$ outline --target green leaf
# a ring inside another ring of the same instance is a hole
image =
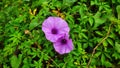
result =
[[[115,42],[115,48],[118,53],[120,53],[120,44],[117,42]]]
[[[117,0],[118,3],[120,3],[120,0]]]
[[[94,21],[92,17],[89,17],[89,22],[92,27]]]
[[[94,57],[91,62],[91,65],[93,65],[97,64],[97,61]]]
[[[119,4],[116,8],[118,16],[118,19],[120,19],[120,6]]]
[[[4,63],[3,68],[10,68],[9,65],[8,67],[6,63],[5,65]]]
[[[52,0],[53,1],[52,4],[58,8],[61,8],[62,7],[62,3],[59,1],[58,1],[54,0],[56,1]]]
[[[114,56],[116,60],[119,59],[120,59],[120,54],[116,52],[115,51],[112,55],[113,58]]]
[[[75,0],[63,0],[63,3],[64,7],[69,6],[70,6],[75,2],[77,1]]]
[[[114,46],[113,40],[109,38],[107,38],[107,42],[111,45]]]
[[[73,16],[72,16],[68,14],[66,17],[66,19],[69,23],[71,25],[69,25],[72,29],[74,24],[74,20]]]
[[[112,63],[108,62],[110,61],[105,61],[105,64],[103,64],[107,67],[112,67]]]
[[[84,49],[88,47],[88,44],[86,42],[84,45],[83,43],[83,47]]]
[[[74,6],[71,11],[71,13],[76,13],[76,11],[80,9],[80,6],[78,5],[76,6]]]
[[[44,55],[44,58],[42,59],[47,60],[49,59],[47,55]]]
[[[106,19],[105,18],[101,18],[101,12],[97,12],[94,16],[95,23],[93,28],[96,28],[102,24],[105,23]]]
[[[111,54],[105,53],[104,53],[107,58],[112,59],[110,55]]]
[[[86,6],[82,6],[84,5],[80,6],[79,13],[82,19],[86,17],[85,13],[86,9]]]
[[[101,54],[101,52],[98,52],[94,54],[96,55],[94,56],[99,57]]]
[[[82,37],[85,37],[83,38],[88,39],[88,37],[83,33],[81,33]]]
[[[22,55],[19,55],[18,58],[14,55],[11,57],[11,64],[12,68],[19,68],[19,67],[21,63]]]
[[[104,47],[108,46],[108,44],[106,40],[103,42],[103,46],[106,46]]]
[[[39,24],[37,19],[36,19],[32,20],[32,21],[29,26],[30,31],[31,30],[38,26]]]
[[[25,19],[26,15],[27,14],[20,16],[14,20],[12,20],[16,23],[20,23]]]
[[[103,33],[99,31],[95,31],[95,33],[101,36],[103,36]]]
[[[101,62],[103,66],[105,62],[105,57],[103,53],[102,55],[101,58]]]
[[[29,63],[28,58],[24,58],[23,63],[24,63],[22,67],[23,68],[30,68],[30,64]]]

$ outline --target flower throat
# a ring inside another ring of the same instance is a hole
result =
[[[51,32],[53,33],[51,34],[57,34],[58,33],[57,29],[53,28]]]

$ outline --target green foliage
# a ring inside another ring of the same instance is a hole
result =
[[[89,66],[91,68],[106,68],[110,67],[115,68],[120,68],[120,0],[4,0],[0,1],[0,68],[52,68],[50,67],[57,68],[86,68],[87,65],[92,55],[93,50],[101,41],[101,43],[96,49]],[[68,54],[62,55],[57,54],[52,46],[53,44],[46,40],[44,33],[43,34],[41,27],[42,27],[42,23],[48,16],[58,16],[66,20],[67,21],[70,28],[70,35],[73,41],[74,45],[74,50]],[[104,42],[101,40],[105,38]]]
[[[19,55],[17,59],[17,57],[13,55],[10,60],[11,62],[10,61],[12,68],[19,68],[20,64],[21,64],[22,56],[23,55]]]
[[[116,8],[118,16],[118,19],[120,19],[120,6],[119,4]]]

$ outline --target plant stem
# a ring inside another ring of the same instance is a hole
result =
[[[107,39],[110,33],[113,22],[112,22],[109,27],[108,31],[106,35],[96,46],[93,50],[92,54],[89,61],[88,60],[87,68],[89,68],[90,62],[91,64],[92,59],[94,56],[96,49]]]

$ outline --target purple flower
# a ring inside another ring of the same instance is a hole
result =
[[[47,39],[48,40],[52,42],[56,42],[58,38],[59,38],[65,34],[69,34],[70,29],[69,28],[67,22],[61,18],[57,17],[49,17],[43,22],[42,27],[42,31],[44,32]]]
[[[68,53],[72,50],[73,50],[73,46],[72,39],[68,39],[70,38],[66,35],[61,37],[57,40],[57,41],[53,43],[53,45],[55,49],[55,51],[59,53],[59,54],[63,54]]]

